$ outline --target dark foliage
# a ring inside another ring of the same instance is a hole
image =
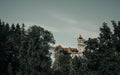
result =
[[[39,26],[33,26],[29,28],[26,30],[24,29],[25,25],[23,23],[21,27],[19,24],[13,25],[15,24],[10,25],[7,23],[3,22],[2,23],[0,19],[0,75],[50,75],[51,73],[51,60],[49,51],[51,47],[50,43],[51,44],[54,44],[54,39],[52,33]]]
[[[112,20],[113,30],[108,27],[107,23],[103,23],[103,25],[100,29],[100,34],[98,38],[90,39],[86,42],[87,46],[85,51],[84,53],[86,56],[88,63],[88,67],[90,74],[91,75],[119,75],[120,73],[120,51],[119,53],[120,47],[120,22],[116,23],[117,22],[113,21]]]
[[[28,30],[25,30],[25,26],[23,23],[22,25],[18,24],[15,25],[15,24],[10,25],[0,20],[0,75],[120,75],[120,22],[119,20],[117,24],[115,21],[112,21],[113,29],[110,29],[110,27],[108,27],[107,23],[103,23],[103,25],[100,29],[100,32],[99,37],[95,38],[89,38],[86,42],[86,46],[84,54],[85,58],[81,58],[75,57],[73,60],[70,55],[71,54],[69,54],[61,48],[60,49],[56,48],[55,51],[55,61],[53,65],[52,66],[51,63],[52,61],[50,57],[51,55],[52,54],[48,51],[51,49],[51,44],[53,44],[55,43],[53,35],[50,31],[44,29],[44,28],[35,25],[28,28]]]

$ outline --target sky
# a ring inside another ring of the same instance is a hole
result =
[[[60,44],[64,47],[77,47],[77,39],[81,33],[82,37],[87,40],[89,37],[92,38],[98,37],[99,33],[100,33],[99,28],[102,27],[102,23],[105,22],[109,23],[108,24],[108,26],[112,27],[111,22],[111,20],[120,21],[120,0],[0,0],[0,19],[11,24],[13,23],[15,24],[19,23],[20,24],[24,23],[26,26],[26,28],[31,26],[33,25],[37,25],[42,27],[52,32],[56,41],[56,44],[54,45],[58,45]]]

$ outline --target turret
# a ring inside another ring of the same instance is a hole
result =
[[[85,42],[84,44],[85,40],[86,39],[82,39],[84,38],[80,35],[77,39],[77,44],[78,54],[79,52],[80,56],[83,56],[83,52],[85,47]]]

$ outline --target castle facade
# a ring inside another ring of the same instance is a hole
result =
[[[77,48],[70,48],[72,47],[67,48],[63,47],[60,45],[57,46],[58,49],[65,51],[69,54],[71,54],[69,55],[73,58],[77,56],[78,57],[84,58],[82,57],[84,57],[83,53],[85,49],[85,45],[86,46],[84,42],[85,42],[85,38],[84,40],[83,37],[80,35],[77,39]]]

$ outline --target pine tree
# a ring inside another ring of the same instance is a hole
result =
[[[119,61],[119,56],[117,56],[118,52],[117,51],[118,49],[117,50],[116,46],[118,47],[119,45],[120,44],[116,44],[120,41],[116,38],[119,38],[117,37],[118,33],[119,29],[120,29],[118,25],[113,21],[112,23],[114,27],[114,31],[112,32],[110,28],[107,25],[107,23],[103,23],[103,27],[101,28],[100,29],[101,32],[99,37],[94,39],[90,39],[87,41],[87,45],[86,49],[85,54],[88,60],[88,64],[89,72],[90,70],[91,74],[98,75],[117,75],[119,73],[120,69],[120,67],[118,65],[120,64]]]
[[[9,32],[9,24],[5,24],[5,22],[1,22],[1,19],[0,22],[0,68],[1,72],[0,70],[0,75],[8,75],[8,71],[9,57],[9,49],[8,51],[9,47],[7,44]]]
[[[0,75],[50,75],[51,73],[51,60],[50,55],[51,55],[49,51],[51,47],[52,46],[50,45],[55,43],[54,38],[52,33],[47,30],[46,30],[43,28],[38,26],[34,26],[30,27],[27,31],[23,28],[25,27],[23,23],[21,28],[19,24],[15,25],[13,23],[10,27],[9,24],[4,22],[1,22],[1,19],[0,21]]]

